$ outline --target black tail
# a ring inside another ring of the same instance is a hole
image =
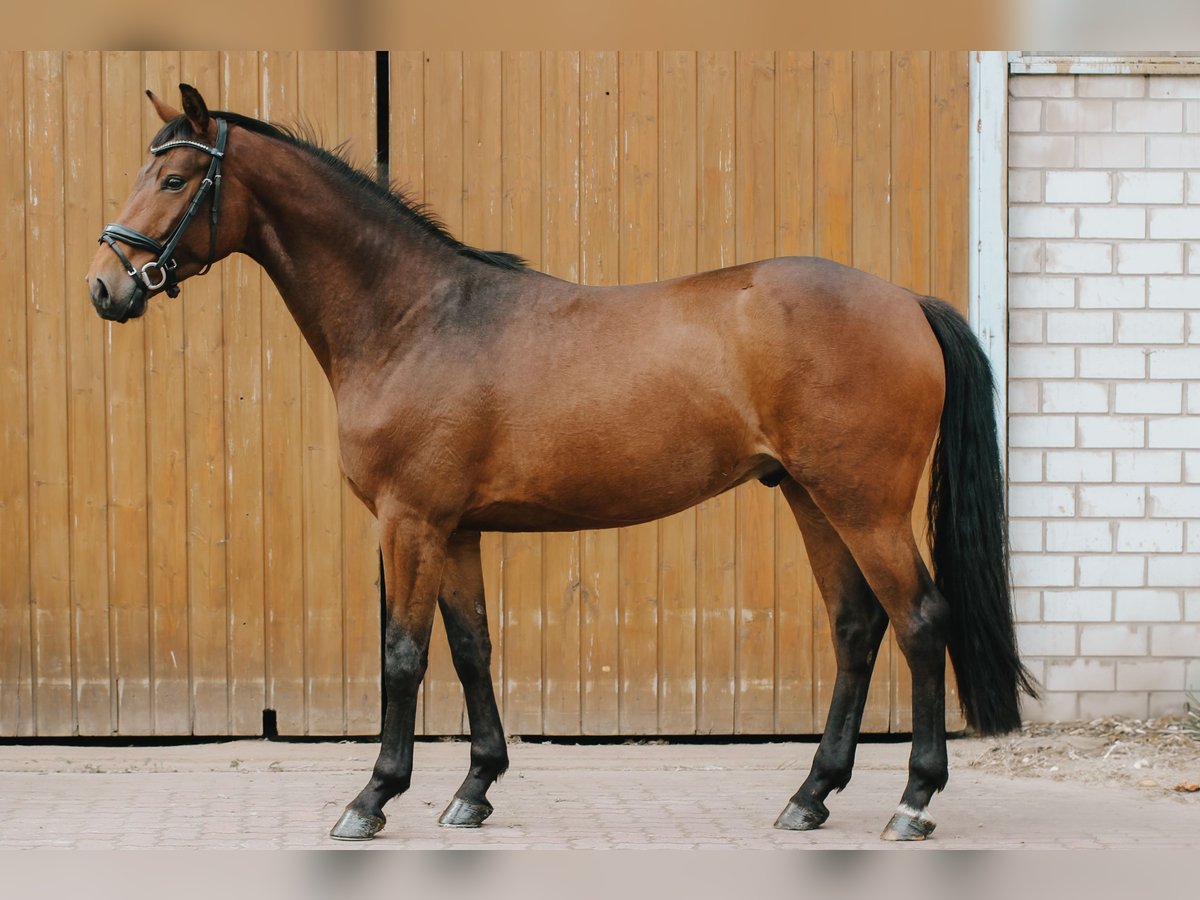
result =
[[[958,684],[961,704],[968,723],[981,734],[999,734],[1020,727],[1019,691],[1037,697],[1034,681],[1020,661],[1016,646],[1010,595],[1005,489],[995,418],[994,387],[989,362],[967,323],[951,306],[933,298],[921,298],[921,307],[942,349],[946,374],[946,396],[933,460],[928,516],[936,585],[952,608],[948,647]]]

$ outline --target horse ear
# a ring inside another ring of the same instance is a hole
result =
[[[203,97],[193,86],[181,82],[180,87],[183,105],[183,112],[189,120],[197,134],[202,136],[207,134],[209,123],[209,113]]]
[[[147,90],[146,95],[150,100],[161,120],[165,123],[171,122],[180,115],[179,111],[167,104],[155,95],[151,90]]]

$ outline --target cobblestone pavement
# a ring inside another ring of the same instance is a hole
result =
[[[481,830],[439,829],[436,819],[467,771],[469,745],[461,742],[419,742],[413,788],[389,806],[387,828],[368,848],[882,848],[877,836],[893,810],[905,782],[908,744],[861,745],[854,780],[843,794],[830,797],[831,819],[819,832],[777,832],[770,825],[807,770],[815,745],[803,743],[708,745],[643,744],[583,746],[513,743],[511,772],[489,793],[497,811]],[[373,744],[237,741],[197,745],[120,748],[0,745],[0,848],[339,848],[326,832],[365,781],[377,749]],[[1123,847],[1200,848],[1200,795],[1171,796],[1124,787],[1014,778],[970,769],[965,763],[983,751],[983,741],[952,741],[951,782],[930,808],[940,827],[925,848],[1094,848]]]

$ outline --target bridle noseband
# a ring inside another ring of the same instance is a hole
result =
[[[173,257],[176,247],[196,215],[205,196],[212,190],[209,258],[198,274],[205,274],[211,267],[215,258],[221,179],[221,165],[225,152],[228,129],[227,123],[222,119],[216,119],[217,133],[215,147],[195,141],[183,139],[166,142],[150,149],[151,154],[156,156],[176,147],[190,147],[208,154],[212,157],[205,177],[182,218],[163,243],[132,228],[116,223],[106,225],[99,240],[112,248],[130,276],[152,292],[164,287],[169,297],[178,297],[180,290],[174,275],[178,264]],[[158,258],[144,264],[139,272],[119,246],[117,241],[156,253]],[[158,274],[157,281],[151,273],[156,270]]]

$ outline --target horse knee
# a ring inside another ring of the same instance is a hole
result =
[[[856,611],[854,615],[842,610],[836,615],[833,627],[839,667],[847,671],[855,671],[872,666],[881,639],[887,624],[887,617],[881,608],[874,606],[868,614]]]
[[[384,675],[389,685],[418,685],[425,674],[428,658],[428,645],[419,644],[409,632],[388,628],[385,636],[384,659]]]
[[[944,654],[952,613],[948,602],[935,590],[923,595],[905,619],[903,628],[897,629],[897,636],[907,657],[918,659],[939,657]]]

